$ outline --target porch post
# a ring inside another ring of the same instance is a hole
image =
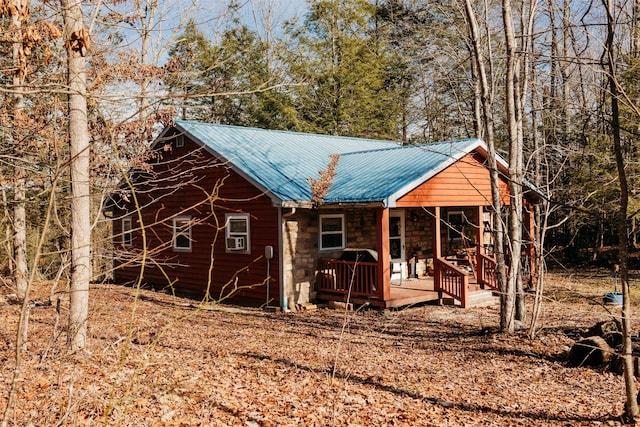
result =
[[[477,255],[479,255],[484,247],[484,243],[483,239],[484,235],[483,214],[483,206],[478,206],[476,209],[476,224],[478,224],[476,231],[476,235]]]
[[[390,283],[391,279],[390,274],[390,258],[389,235],[389,208],[379,208],[376,215],[377,221],[377,242],[378,256],[377,283],[379,284],[378,295],[384,301],[390,300]]]
[[[441,269],[439,260],[441,256],[441,215],[439,206],[435,206],[433,218],[434,218],[433,235],[433,247],[434,269],[434,290],[438,291],[438,295],[439,303],[442,304],[441,277]]]
[[[476,211],[476,222],[477,226],[476,231],[476,244],[475,263],[472,267],[474,276],[479,283],[481,282],[484,274],[482,258],[484,246],[483,206],[477,206]]]
[[[433,240],[433,252],[434,262],[441,257],[441,221],[440,206],[436,206],[434,209],[434,217]]]

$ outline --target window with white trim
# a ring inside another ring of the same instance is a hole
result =
[[[319,216],[319,227],[320,231],[319,242],[319,251],[341,250],[345,248],[346,235],[345,226],[345,219],[344,214],[324,214]]]
[[[184,136],[182,135],[177,135],[176,138],[176,142],[175,144],[176,148],[180,148],[184,147]]]
[[[227,213],[225,216],[225,245],[227,253],[250,253],[250,215],[246,213]]]
[[[191,216],[180,216],[173,219],[173,247],[174,251],[181,252],[190,252],[192,249],[191,226]]]
[[[126,217],[122,219],[121,225],[122,245],[125,246],[132,246],[133,234],[132,217]]]

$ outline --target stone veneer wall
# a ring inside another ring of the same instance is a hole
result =
[[[420,276],[424,276],[428,271],[427,265],[429,259],[433,260],[433,217],[421,208],[405,209],[405,259],[409,262],[414,251],[417,256],[417,264],[416,273]]]
[[[284,292],[289,307],[294,308],[299,305],[314,301],[316,297],[315,270],[318,258],[334,258],[340,256],[341,251],[331,252],[319,252],[318,247],[319,227],[318,223],[320,213],[332,214],[337,213],[345,214],[347,237],[346,248],[367,248],[376,250],[376,218],[374,210],[354,209],[324,211],[300,209],[293,215],[283,217],[283,268]]]
[[[309,303],[315,299],[314,278],[318,249],[318,216],[316,211],[300,209],[290,216],[283,216],[283,269],[284,295],[287,299],[288,307],[294,309],[296,305]]]

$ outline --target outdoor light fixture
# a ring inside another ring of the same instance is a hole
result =
[[[419,219],[418,215],[416,211],[411,211],[411,217],[413,222],[418,222],[419,220]]]

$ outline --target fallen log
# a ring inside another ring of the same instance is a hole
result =
[[[584,338],[574,343],[569,354],[569,361],[571,365],[576,367],[585,366],[599,367],[609,363],[613,355],[614,351],[612,347],[601,336],[593,336]]]
[[[616,351],[613,355],[610,364],[610,371],[619,375],[622,375],[624,371],[623,346],[619,345],[616,349]],[[634,374],[635,378],[640,376],[640,344],[636,343],[632,343],[632,357]]]

